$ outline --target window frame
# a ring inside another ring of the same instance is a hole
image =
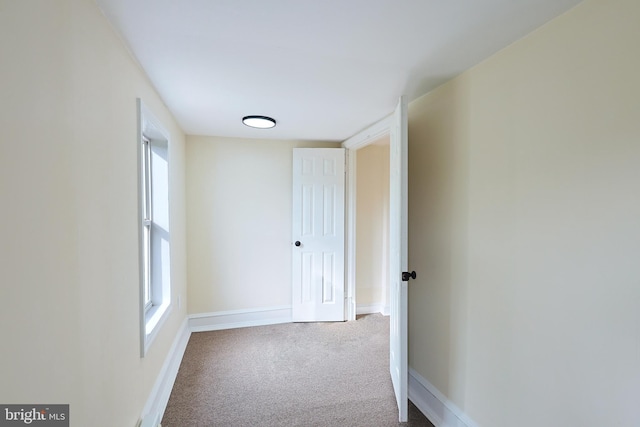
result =
[[[143,241],[142,246],[143,255],[141,268],[143,269],[143,296],[144,312],[147,313],[153,306],[153,295],[151,283],[151,236],[152,214],[152,206],[151,151],[151,140],[143,134],[141,138],[142,140],[141,148],[142,152],[142,160],[140,165],[142,169],[141,176],[142,182],[141,186],[142,196],[142,219],[141,217],[143,232]]]
[[[171,269],[169,178],[170,161],[169,157],[170,135],[158,120],[144,104],[141,99],[137,99],[138,125],[137,151],[138,165],[138,191],[139,205],[138,209],[139,247],[139,292],[140,314],[140,355],[144,357],[172,309],[172,294],[170,273]],[[164,229],[166,235],[156,240],[158,225],[154,220],[154,199],[157,195],[153,191],[167,191],[159,196],[166,198]],[[166,168],[160,168],[164,185],[154,185],[154,152],[154,148],[166,152]],[[158,251],[157,247],[158,243],[165,243],[166,252]],[[153,275],[160,270],[161,274]]]

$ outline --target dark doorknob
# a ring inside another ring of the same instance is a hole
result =
[[[416,277],[417,276],[415,271],[411,271],[413,272],[403,272],[402,275],[402,281],[407,281],[410,279],[415,279]]]
[[[295,244],[295,246],[299,247],[300,245],[301,247],[301,242],[300,241],[296,241]]]

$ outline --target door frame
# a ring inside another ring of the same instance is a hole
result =
[[[356,151],[369,145],[377,141],[384,136],[390,135],[393,115],[392,113],[372,125],[346,140],[342,143],[342,147],[346,149],[347,163],[346,202],[346,238],[345,242],[346,246],[345,255],[346,260],[345,279],[346,286],[345,305],[346,320],[351,321],[356,319],[356,201],[357,189],[356,180],[357,172]]]
[[[390,339],[390,373],[399,412],[399,422],[406,422],[408,417],[408,289],[405,277],[408,265],[408,228],[408,169],[408,108],[405,97],[400,97],[393,113],[345,141],[342,146],[347,149],[348,156],[347,207],[347,248],[346,252],[347,264],[347,308],[348,320],[355,320],[356,314],[356,215],[356,162],[355,151],[368,145],[388,134],[390,138],[390,151],[391,219],[395,216],[395,221],[391,220],[391,261],[390,270],[392,275],[398,275],[389,283],[391,324]]]

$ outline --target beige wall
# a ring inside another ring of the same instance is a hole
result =
[[[388,247],[389,217],[389,139],[387,135],[380,143],[369,145],[356,151],[357,160],[356,177],[356,284],[356,302],[357,306],[376,305],[386,306],[388,302],[388,266],[389,258]]]
[[[145,359],[139,357],[139,312],[137,154],[136,98],[140,96],[171,133],[170,174],[173,297],[186,297],[186,255],[184,198],[184,136],[148,82],[92,0],[0,0],[0,200],[0,337],[0,403],[70,403],[72,426],[135,426],[178,329],[187,312],[176,305]]]
[[[469,71],[410,105],[410,268],[418,271],[418,278],[410,287],[410,364],[481,426],[637,426],[639,421],[637,398],[640,394],[640,134],[640,54],[640,2],[633,0],[587,1]]]
[[[291,236],[292,230],[292,148],[297,147],[340,147],[335,143],[244,139],[190,136],[187,139],[187,179],[188,247],[189,313],[204,313],[291,305],[292,291]]]
[[[640,225],[640,143],[640,87],[639,76],[640,4],[635,0],[599,0],[586,2],[410,106],[410,267],[419,273],[410,290],[410,365],[482,426],[637,426],[637,397],[640,393]],[[138,67],[134,63],[91,0],[0,0],[0,197],[0,331],[2,336],[0,402],[70,402],[73,425],[134,426],[186,310],[176,306],[145,360],[139,358],[137,232],[136,121],[135,98],[140,96],[171,132],[172,272],[175,299],[186,294],[185,165],[184,136]],[[187,144],[189,244],[190,313],[290,304],[291,147],[310,144],[278,141],[252,141],[192,137]]]

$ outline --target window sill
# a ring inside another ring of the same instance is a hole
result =
[[[146,312],[144,325],[145,329],[144,340],[144,352],[143,356],[147,354],[148,349],[166,320],[171,311],[172,305],[168,302],[153,307]]]

